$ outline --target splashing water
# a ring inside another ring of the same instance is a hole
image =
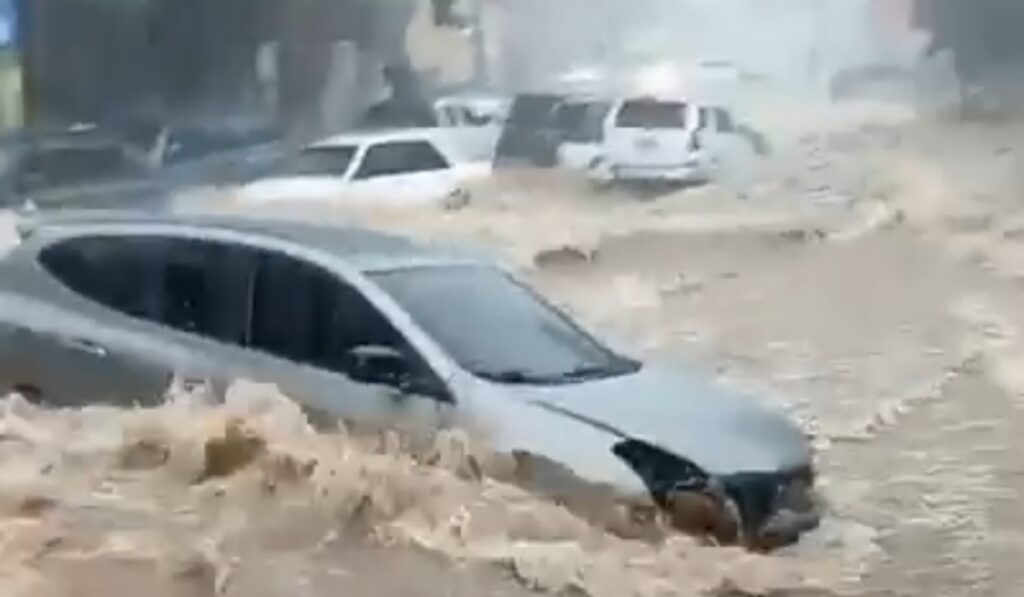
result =
[[[693,539],[677,535],[659,545],[624,540],[587,523],[561,507],[491,478],[467,473],[474,452],[464,434],[439,434],[428,459],[418,458],[392,436],[362,436],[345,430],[324,434],[314,432],[297,406],[270,387],[241,383],[233,387],[224,405],[209,406],[183,394],[152,410],[89,408],[77,412],[39,409],[16,396],[5,398],[0,426],[0,456],[5,474],[0,490],[0,589],[8,596],[52,594],[58,576],[85,562],[98,571],[113,563],[151,567],[154,578],[200,586],[195,594],[236,594],[232,587],[252,586],[255,575],[302,579],[314,565],[330,568],[333,546],[364,543],[378,548],[426,550],[456,561],[492,565],[509,571],[527,587],[556,592],[572,589],[591,595],[702,595],[729,588],[739,594],[763,595],[775,590],[830,586],[839,575],[837,562],[753,555],[739,550],[703,546]],[[245,563],[275,561],[270,570]]]

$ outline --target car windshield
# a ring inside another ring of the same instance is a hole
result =
[[[650,100],[625,101],[617,117],[617,126],[623,128],[671,128],[682,129],[686,127],[686,111],[687,105],[683,102],[673,102]]]
[[[614,353],[578,327],[567,317],[548,304],[531,290],[496,269],[484,266],[467,265],[415,268],[375,273],[371,275],[460,366],[482,378],[497,382],[542,385],[568,383],[624,375],[640,369],[638,363]]]
[[[283,167],[281,174],[296,176],[342,176],[347,172],[356,152],[356,146],[338,146],[334,147],[317,147],[305,149]]]

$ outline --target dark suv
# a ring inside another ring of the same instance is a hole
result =
[[[520,94],[514,98],[510,111],[497,145],[495,157],[495,166],[518,166],[553,167],[557,161],[557,151],[561,137],[557,121],[557,109],[565,97],[557,94]]]
[[[128,204],[137,205],[143,198],[153,197],[158,188],[157,182],[151,178],[148,166],[123,146],[116,137],[91,126],[52,131],[31,131],[14,134],[0,140],[0,206],[15,207],[30,201],[41,208],[61,206],[82,207],[118,207]]]

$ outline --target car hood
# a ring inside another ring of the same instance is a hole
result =
[[[750,398],[696,377],[656,368],[646,367],[635,374],[604,380],[548,387],[515,386],[511,389],[518,397],[558,415],[629,438],[643,441],[689,459],[711,473],[723,475],[744,472],[775,472],[809,464],[811,457],[809,442],[801,430],[781,413],[774,411]]]

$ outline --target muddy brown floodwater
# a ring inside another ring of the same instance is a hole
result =
[[[1019,126],[997,130],[888,123],[800,139],[744,198],[710,188],[642,200],[615,193],[593,193],[577,182],[544,175],[516,175],[477,190],[475,203],[460,211],[365,211],[304,207],[246,208],[223,201],[215,209],[341,222],[354,221],[431,240],[473,241],[507,262],[614,344],[645,358],[702,369],[791,413],[817,440],[822,486],[831,508],[825,523],[798,545],[767,557],[701,545],[682,536],[658,547],[622,540],[556,506],[472,471],[468,461],[486,451],[456,433],[437,438],[434,459],[418,461],[386,438],[312,433],[290,403],[268,388],[240,385],[225,406],[206,406],[185,395],[150,413],[107,410],[48,412],[8,399],[0,424],[0,595],[64,597],[143,588],[155,597],[213,595],[525,595],[537,592],[603,595],[920,595],[1016,597],[1023,583],[1024,519],[1020,514],[1024,449],[1014,438],[1024,426],[1024,388],[1019,240],[1021,228]],[[210,443],[233,446],[222,476],[209,477]]]

